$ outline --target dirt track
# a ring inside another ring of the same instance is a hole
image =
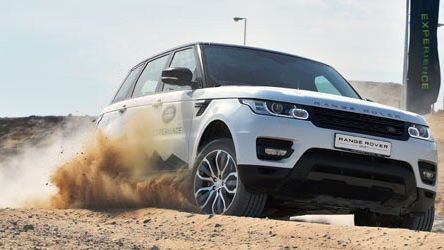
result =
[[[226,249],[233,248],[246,248],[265,249],[306,248],[327,249],[331,248],[366,249],[415,249],[419,248],[428,249],[442,249],[444,245],[444,234],[417,232],[399,229],[389,229],[358,227],[347,227],[263,219],[200,215],[161,209],[149,208],[151,209],[94,211],[86,210],[53,210],[31,209],[0,209],[0,248],[68,248],[91,248],[112,249],[116,248],[133,249],[196,249],[213,247]]]

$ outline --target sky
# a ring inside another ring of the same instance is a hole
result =
[[[110,101],[129,69],[141,61],[161,51],[183,44],[196,41],[203,41],[241,44],[243,40],[243,24],[232,20],[234,16],[247,17],[247,45],[282,51],[310,58],[330,64],[349,80],[393,82],[401,83],[404,44],[405,0],[278,0],[272,1],[254,0],[248,1],[234,0],[220,1],[198,0],[194,1],[178,0],[161,1],[139,0],[117,1],[113,0],[77,1],[43,0],[16,1],[0,0],[0,117],[12,117],[32,115],[97,115]],[[444,65],[444,42],[439,42],[440,60]],[[444,23],[444,1],[441,1],[439,22]],[[438,31],[438,41],[444,41],[444,28]]]

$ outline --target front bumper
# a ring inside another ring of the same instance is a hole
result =
[[[235,144],[237,160],[239,166],[240,176],[248,190],[267,193],[289,206],[311,208],[343,208],[347,210],[366,209],[385,214],[396,214],[419,213],[423,212],[433,204],[437,185],[436,181],[433,185],[422,182],[419,172],[419,161],[426,162],[437,166],[437,150],[434,142],[411,138],[405,141],[378,137],[369,135],[316,127],[311,121],[268,116],[254,114],[247,106],[241,105],[231,117],[229,122]],[[334,147],[334,139],[335,133],[386,141],[391,143],[392,148],[390,157],[378,157],[345,151]],[[256,145],[257,138],[270,138],[288,140],[293,142],[292,148],[293,152],[289,158],[276,161],[258,159]]]
[[[346,152],[318,149],[311,149],[306,152],[292,169],[246,165],[239,165],[239,173],[243,183],[249,192],[257,192],[269,194],[278,203],[277,207],[281,209],[308,210],[338,210],[344,212],[352,212],[358,209],[368,209],[374,212],[386,214],[404,214],[425,212],[434,202],[435,192],[416,187],[415,178],[410,166],[404,162]]]
[[[387,159],[406,162],[410,167],[413,174],[416,187],[435,192],[437,187],[437,182],[432,185],[424,183],[421,179],[418,165],[419,161],[427,162],[437,166],[437,155],[436,144],[432,142],[413,138],[403,141],[366,135],[350,132],[320,128],[315,126],[310,121],[268,116],[254,114],[247,106],[239,104],[237,111],[228,118],[233,137],[235,144],[237,160],[238,165],[249,165],[292,169],[301,158],[305,152],[311,149],[323,149],[336,151],[349,152],[334,148],[334,139],[335,133],[339,133],[353,136],[364,137],[376,140],[382,140],[390,142],[392,146],[390,157],[383,157]],[[257,159],[256,140],[260,137],[289,140],[293,142],[292,148],[293,152],[289,158],[284,159],[277,161],[269,161]]]

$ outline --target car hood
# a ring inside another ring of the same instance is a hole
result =
[[[256,86],[219,86],[221,87],[208,88],[197,90],[192,95],[198,99],[242,98],[249,98],[271,100],[326,108],[364,114],[405,121],[422,125],[428,125],[424,117],[420,115],[384,105],[360,99],[353,98],[303,90],[284,88]]]

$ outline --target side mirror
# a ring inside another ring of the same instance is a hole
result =
[[[165,83],[182,86],[193,86],[192,79],[193,74],[192,73],[190,69],[181,67],[172,67],[162,71],[161,80]]]

